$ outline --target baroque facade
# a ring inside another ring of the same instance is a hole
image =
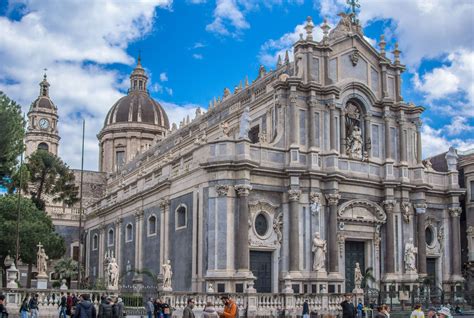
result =
[[[198,110],[193,120],[188,119],[171,129],[165,111],[146,92],[146,74],[139,62],[131,77],[131,87],[127,95],[112,107],[98,136],[100,143],[100,168],[104,175],[104,195],[90,204],[86,211],[85,265],[87,275],[91,281],[104,278],[104,257],[112,252],[123,275],[121,285],[143,287],[153,283],[148,277],[129,273],[133,270],[148,269],[162,276],[162,265],[170,261],[173,273],[171,288],[176,291],[197,291],[242,292],[255,289],[259,292],[351,292],[357,284],[353,273],[357,262],[362,272],[371,267],[376,279],[374,287],[387,290],[390,285],[399,290],[413,287],[429,276],[433,285],[447,290],[464,281],[461,272],[460,198],[464,192],[459,183],[457,170],[436,171],[422,162],[421,118],[424,108],[404,101],[401,90],[401,74],[404,70],[397,45],[393,51],[394,61],[387,57],[385,40],[381,37],[378,50],[365,40],[360,26],[349,15],[341,14],[341,21],[333,30],[325,23],[321,26],[324,36],[319,43],[313,39],[313,23],[309,17],[305,28],[306,32],[294,45],[293,60],[288,55],[278,62],[276,69],[268,72],[262,66],[255,81],[224,90],[223,97],[213,101],[205,113]]]

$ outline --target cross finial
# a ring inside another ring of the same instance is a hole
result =
[[[141,50],[139,49],[137,60],[137,66],[141,66]]]
[[[47,68],[42,69],[44,70],[44,78],[45,80],[47,76],[46,71],[47,73]]]
[[[357,9],[361,8],[360,7],[360,4],[357,2],[360,0],[347,0],[347,4],[348,4],[350,8],[350,12],[352,15],[352,21],[354,24],[358,24],[359,22],[357,18]]]

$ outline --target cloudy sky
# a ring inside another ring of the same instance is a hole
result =
[[[73,168],[80,168],[81,119],[86,119],[86,153],[85,168],[97,170],[98,147],[96,135],[102,126],[105,115],[114,102],[123,95],[128,87],[128,76],[134,66],[137,53],[141,51],[142,61],[150,76],[149,88],[152,96],[164,106],[172,122],[178,122],[197,107],[206,108],[209,100],[222,94],[224,87],[234,87],[248,75],[250,79],[255,78],[260,64],[274,68],[278,54],[288,49],[297,38],[308,15],[312,16],[315,24],[320,24],[325,16],[332,25],[337,22],[337,13],[346,9],[345,0],[182,0],[178,1],[166,0],[0,0],[0,89],[21,104],[25,113],[39,92],[39,84],[45,67],[51,84],[50,95],[59,109],[61,142],[59,155]],[[360,18],[367,39],[373,43],[384,33],[388,43],[388,51],[392,50],[395,41],[399,41],[403,62],[408,66],[403,78],[404,99],[425,106],[423,133],[424,157],[444,151],[451,145],[464,149],[474,147],[474,0],[361,0]],[[320,39],[320,31],[315,29],[315,38]]]

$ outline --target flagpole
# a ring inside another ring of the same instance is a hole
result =
[[[84,160],[84,150],[85,128],[85,121],[83,118],[82,137],[82,141],[81,162],[80,185],[80,192],[79,215],[79,248],[78,271],[78,287],[80,288],[82,284],[82,271],[81,271],[83,263],[82,255],[83,245],[82,246],[83,240],[83,232],[82,218],[83,210],[83,182]]]

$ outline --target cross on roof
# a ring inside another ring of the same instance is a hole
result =
[[[347,3],[350,7],[350,13],[352,13],[352,22],[356,24],[358,24],[357,13],[356,9],[360,8],[360,4],[357,2],[360,0],[347,0]]]

